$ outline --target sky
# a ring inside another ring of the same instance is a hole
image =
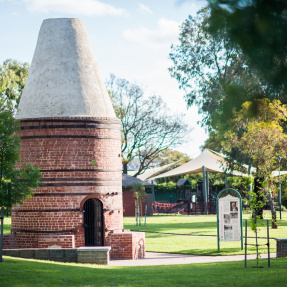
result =
[[[0,0],[0,25],[1,29],[0,46],[0,63],[9,58],[24,62],[31,63],[37,40],[39,30],[43,20],[49,18],[79,18],[84,21],[103,79],[108,79],[110,74],[139,84],[145,88],[147,95],[155,94],[161,96],[172,112],[185,114],[185,120],[193,129],[189,137],[188,143],[176,148],[180,151],[186,153],[193,158],[200,154],[200,147],[208,137],[207,133],[197,124],[201,119],[196,107],[187,108],[184,98],[184,92],[179,89],[177,81],[170,76],[168,69],[173,64],[169,58],[171,44],[178,44],[180,25],[189,15],[193,15],[208,3],[204,0],[114,0],[99,1],[93,0]]]

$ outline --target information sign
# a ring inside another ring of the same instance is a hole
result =
[[[217,196],[217,237],[218,249],[220,252],[220,242],[229,241],[241,241],[241,249],[243,249],[243,241],[242,218],[242,200],[241,196],[239,192],[231,188],[226,188],[220,192]]]
[[[240,205],[239,198],[230,195],[226,195],[228,196],[219,199],[219,231],[220,241],[240,241],[241,239],[241,235],[240,214],[241,210],[240,209]]]

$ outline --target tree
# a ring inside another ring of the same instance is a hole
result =
[[[0,95],[2,99],[14,101],[16,108],[18,105],[27,79],[29,68],[29,63],[21,63],[15,60],[7,59],[3,63],[0,67]]]
[[[183,164],[190,161],[191,159],[187,154],[168,148],[164,150],[159,154],[159,156],[158,161],[160,166],[162,166],[176,162],[178,162],[177,164],[172,167],[174,168]]]
[[[287,40],[286,36],[287,26],[287,5],[285,0],[256,0],[248,1],[234,0],[230,1],[222,0],[209,0],[211,9],[210,20],[210,24],[209,28],[211,33],[216,34],[216,31],[224,26],[232,44],[239,45],[244,55],[248,57],[252,65],[261,72],[261,76],[270,84],[278,89],[287,89],[287,65],[286,61],[287,53]]]
[[[172,47],[170,55],[173,65],[170,69],[171,76],[175,78],[179,83],[179,87],[185,90],[186,94],[185,96],[188,107],[194,104],[199,107],[199,112],[203,114],[203,118],[202,125],[207,127],[209,131],[216,131],[220,137],[224,134],[225,130],[229,128],[229,121],[232,117],[232,112],[233,108],[239,108],[245,101],[265,97],[265,94],[269,92],[269,87],[262,84],[257,75],[249,65],[247,60],[242,53],[238,45],[231,43],[229,36],[226,32],[226,28],[223,25],[218,28],[215,33],[210,33],[209,28],[210,24],[210,8],[206,7],[198,12],[196,17],[188,17],[181,26],[181,31],[179,37],[180,45]],[[229,12],[223,11],[223,16]]]
[[[244,102],[262,98],[278,99],[287,104],[286,94],[283,88],[276,88],[267,81],[253,64],[249,57],[244,54],[240,46],[231,40],[227,20],[230,13],[227,9],[221,9],[216,18],[212,17],[214,10],[209,7],[206,7],[199,11],[196,17],[189,16],[182,24],[179,38],[180,44],[172,47],[170,55],[173,65],[170,69],[171,76],[175,78],[179,83],[179,87],[185,90],[186,94],[185,96],[188,106],[195,105],[199,106],[199,112],[203,114],[202,126],[206,127],[210,133],[210,137],[205,146],[220,150],[220,144],[224,139],[224,135],[225,131],[230,129],[230,123],[233,116],[233,108],[239,110],[241,106]],[[222,25],[215,25],[218,21]],[[213,27],[212,31],[209,27]]]
[[[39,169],[28,163],[23,163],[19,162],[20,150],[20,140],[17,134],[19,127],[18,122],[14,117],[12,105],[9,101],[2,98],[0,101],[0,172],[0,196],[1,218],[1,227],[0,250],[0,262],[3,261],[2,255],[3,243],[3,226],[4,208],[9,208],[24,201],[25,198],[31,196],[33,189],[37,188],[41,176]]]
[[[127,166],[135,157],[139,157],[140,165],[139,169],[134,176],[136,177],[152,165],[158,157],[161,152],[165,149],[178,146],[188,139],[187,135],[189,131],[187,124],[184,123],[183,115],[171,114],[167,107],[159,96],[154,96],[146,97],[142,88],[136,84],[131,83],[126,80],[117,78],[112,75],[107,85],[117,116],[120,118],[122,127],[122,144],[121,148],[123,167],[123,172],[127,174]]]
[[[205,140],[204,144],[200,147],[202,151],[205,149],[209,149],[220,153],[222,151],[222,147],[221,143],[223,139],[217,132],[213,131],[212,130],[209,134],[209,138]]]
[[[143,214],[142,210],[142,206],[141,202],[145,200],[145,188],[141,182],[133,182],[132,185],[133,196],[135,197],[136,201],[135,200],[136,214],[136,225],[141,225],[141,215]]]
[[[227,132],[225,136],[224,148],[227,155],[226,160],[230,169],[244,169],[246,163],[251,166],[255,167],[256,171],[254,181],[254,193],[251,194],[251,205],[255,221],[258,216],[262,219],[262,209],[266,199],[266,193],[271,193],[272,186],[269,184],[273,182],[271,178],[272,171],[278,168],[278,155],[285,159],[287,158],[286,150],[287,146],[287,136],[284,132],[282,126],[287,118],[287,106],[282,104],[277,100],[271,101],[267,99],[262,99],[251,102],[247,102],[242,105],[242,109],[234,114],[234,118],[232,122],[232,129]]]

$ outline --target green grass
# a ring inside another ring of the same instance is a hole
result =
[[[244,262],[232,262],[201,264],[179,265],[155,266],[127,267],[119,267],[90,265],[48,262],[41,261],[20,259],[5,257],[6,263],[0,263],[0,286],[5,287],[52,286],[158,286],[245,286],[259,287],[269,286],[287,286],[286,278],[287,258],[271,259],[271,268],[266,267],[267,263],[265,259],[261,261],[265,268],[244,268]],[[248,266],[254,266],[255,262],[248,261]]]
[[[196,216],[155,216],[147,217],[147,225],[135,226],[135,217],[124,217],[124,227],[128,229],[146,232],[146,250],[154,252],[163,252],[200,255],[225,255],[244,254],[244,250],[240,250],[240,242],[220,242],[220,253],[217,249],[217,232],[216,215],[198,215]],[[270,229],[270,238],[278,238],[287,237],[287,213],[282,213],[282,220],[278,220],[279,229]],[[266,220],[263,220],[259,229],[259,237],[266,237]],[[256,236],[248,227],[248,244],[255,244],[255,238],[250,238]],[[270,244],[270,252],[276,252],[276,241],[271,239]],[[248,246],[248,254],[256,254],[256,249],[252,246]],[[259,253],[267,253],[267,247],[265,245],[259,247]],[[271,214],[265,211],[264,217],[271,220]],[[259,239],[259,244],[267,244],[266,239]],[[251,216],[246,213],[243,217],[244,221]],[[185,236],[187,235],[196,235],[194,236]],[[242,231],[245,235],[245,230]],[[168,235],[171,234],[178,234],[176,235]]]
[[[135,217],[124,217],[124,228],[139,231],[146,231],[146,251],[201,255],[227,255],[244,254],[244,250],[240,250],[240,242],[220,242],[220,253],[217,249],[217,235],[216,215],[199,215],[195,216],[155,216],[147,217],[147,225],[135,226]],[[270,229],[270,238],[287,238],[287,212],[282,212],[282,220],[278,220],[279,229]],[[10,233],[11,225],[11,218],[4,218],[4,233]],[[261,222],[265,225],[260,227],[259,236],[266,237],[266,220]],[[276,252],[276,241],[271,239],[270,243],[271,252]],[[252,246],[248,246],[248,254],[256,254],[256,249]],[[259,246],[260,253],[267,253],[267,246]],[[248,228],[248,237],[255,237],[254,233]],[[247,243],[255,244],[255,238],[249,238]],[[271,220],[270,213],[265,212],[264,217]],[[266,239],[260,239],[258,244],[266,244]],[[250,217],[250,215],[244,214],[244,220]],[[166,233],[179,234],[183,235],[170,235]],[[195,236],[185,236],[187,235],[197,235]],[[158,233],[149,233],[151,232],[160,232]],[[200,235],[209,235],[207,236],[198,236]]]
[[[4,217],[4,228],[3,230],[4,234],[8,234],[11,233],[11,217]]]

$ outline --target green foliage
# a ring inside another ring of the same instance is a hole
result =
[[[18,106],[26,81],[28,75],[29,67],[29,63],[21,63],[15,60],[9,59],[3,62],[2,66],[0,66],[0,95],[2,99],[12,101]]]
[[[252,180],[251,176],[246,176],[242,177],[229,177],[227,178],[228,182],[228,187],[231,187],[243,193],[249,192],[250,188],[250,187]]]
[[[145,189],[142,183],[138,182],[133,182],[132,185],[133,196],[138,200],[143,200],[145,197]]]
[[[282,205],[287,209],[287,194],[286,193],[282,196],[281,201]]]
[[[218,138],[223,135],[225,130],[229,128],[229,119],[232,118],[232,112],[233,108],[239,108],[245,101],[260,97],[270,92],[266,86],[262,84],[255,72],[248,64],[248,59],[245,58],[238,46],[231,42],[224,25],[220,26],[214,33],[210,33],[209,28],[212,23],[210,23],[210,8],[206,7],[199,11],[196,17],[189,16],[182,24],[179,37],[180,45],[176,46],[172,46],[172,50],[170,56],[174,66],[170,68],[171,75],[179,82],[179,86],[186,92],[186,100],[188,106],[195,104],[199,107],[199,112],[203,114],[203,118],[202,125],[205,125],[210,131],[215,130]],[[230,12],[224,10],[222,13],[222,18]]]
[[[155,192],[164,192],[175,191],[176,187],[176,183],[169,181],[170,182],[158,183],[160,184],[155,184],[154,187]]]
[[[18,168],[16,168],[16,164],[19,159],[20,138],[16,136],[19,129],[19,124],[17,120],[15,120],[13,113],[14,113],[11,102],[1,99],[0,102],[0,128],[1,132],[0,137],[0,206],[7,207],[20,203],[28,196],[31,196],[32,190],[38,186],[38,182],[40,178],[40,173],[39,169],[28,163],[18,163]]]
[[[234,112],[234,117],[231,123],[232,128],[225,134],[225,140],[223,144],[225,150],[228,156],[227,159],[229,166],[232,170],[239,167],[244,168],[244,164],[248,163],[257,168],[256,176],[263,177],[265,181],[266,179],[271,176],[271,172],[278,168],[278,155],[281,155],[285,160],[287,156],[286,151],[287,145],[287,136],[284,132],[282,126],[286,120],[287,114],[287,107],[281,104],[279,100],[270,101],[267,99],[261,99],[250,102],[243,103],[241,110]]]
[[[247,1],[235,0],[230,1],[222,0],[209,0],[212,8],[209,20],[210,22],[209,30],[212,34],[216,34],[219,29],[225,28],[230,41],[234,45],[239,45],[244,54],[255,68],[260,72],[262,78],[278,90],[286,90],[287,86],[287,67],[286,63],[287,51],[287,41],[286,37],[287,25],[287,19],[286,14],[287,8],[285,0],[272,0],[274,1],[258,0]]]
[[[201,147],[200,147],[202,151],[205,149],[209,149],[217,152],[221,152],[222,150],[222,146],[221,142],[223,141],[223,136],[218,133],[214,131],[211,131],[209,134],[208,140],[207,138],[204,143]]]

